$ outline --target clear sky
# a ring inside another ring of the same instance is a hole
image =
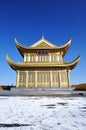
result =
[[[22,44],[28,46],[32,44],[38,40],[42,38],[42,33],[44,33],[45,38],[51,42],[59,46],[66,43],[66,40],[67,42],[69,38],[72,38],[71,46],[70,47],[64,58],[64,61],[72,62],[80,53],[81,59],[77,66],[71,72],[71,82],[72,84],[79,83],[86,83],[86,0],[0,0],[0,84],[9,85],[15,85],[16,83],[16,72],[10,68],[7,62],[6,61],[6,54],[8,54],[10,58],[16,62],[21,61],[23,61],[23,59],[16,47],[14,42],[14,38],[18,38],[16,39]]]

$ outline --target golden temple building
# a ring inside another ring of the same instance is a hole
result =
[[[57,46],[53,44],[47,40],[43,37],[40,40],[30,46],[26,46],[22,45],[15,39],[15,43],[17,48],[24,60],[24,61],[16,63],[9,58],[7,54],[6,59],[8,63],[11,67],[13,69],[16,71],[16,87],[69,87],[71,86],[70,81],[70,70],[72,70],[77,64],[80,59],[80,56],[77,57],[74,61],[70,62],[64,62],[63,59],[70,45],[71,41],[71,39],[63,45],[61,46]]]

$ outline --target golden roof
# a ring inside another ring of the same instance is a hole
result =
[[[27,71],[27,69],[33,67],[31,68],[40,67],[46,67],[44,68],[49,67],[47,68],[53,67],[62,68],[66,68],[71,70],[76,66],[80,59],[80,56],[78,56],[74,61],[67,63],[69,62],[41,62],[43,63],[37,62],[31,62],[33,63],[29,62],[22,62],[16,63],[9,58],[7,54],[6,56],[6,59],[8,63],[11,67],[12,69],[17,70],[22,70],[26,69]]]
[[[63,57],[66,53],[70,45],[71,41],[71,39],[67,40],[69,41],[67,42],[63,45],[61,46],[57,46],[53,44],[44,38],[42,37],[40,40],[30,46],[26,46],[22,45],[15,39],[16,46],[22,56],[24,57],[24,53],[28,53],[31,52],[29,53],[33,52],[37,52],[37,50],[45,50],[57,52],[61,52]]]

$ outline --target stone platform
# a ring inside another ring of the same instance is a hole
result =
[[[5,90],[1,90],[0,92],[0,96],[4,96],[2,95],[6,96],[4,95],[9,96],[51,96],[66,95],[71,95],[72,94],[74,89],[76,88],[72,87],[55,87],[49,88],[51,87],[46,87],[42,88],[44,87],[34,88],[27,88],[21,87],[23,88],[11,88],[11,90],[9,91]]]

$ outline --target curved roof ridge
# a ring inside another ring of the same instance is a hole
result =
[[[71,38],[64,44],[60,46],[58,46],[50,42],[44,38],[42,38],[30,46],[28,46],[22,45],[21,42],[20,44],[16,38],[14,40],[16,44],[17,48],[18,46],[21,47],[22,47],[26,49],[29,49],[29,47],[32,48],[33,45],[39,42],[44,41],[48,42],[54,46],[52,47],[56,47],[61,48],[71,44],[72,39]]]
[[[34,43],[30,46],[28,47],[35,47],[41,43],[42,42],[44,42],[52,47],[58,47],[56,45],[51,42],[47,40],[43,37],[42,38]]]
[[[68,63],[70,65],[77,64],[78,63],[80,59],[80,55],[78,55],[78,57],[74,60],[73,61]]]
[[[19,62],[21,63],[16,63],[10,59],[8,55],[6,55],[6,59],[8,63],[11,67],[11,68],[15,70],[20,69],[26,67],[26,68],[31,67],[38,67],[38,65],[41,67],[53,67],[53,66],[54,65],[54,67],[61,67],[65,67],[71,70],[76,66],[80,59],[80,54],[74,61],[66,63],[64,61],[63,64],[58,64],[57,62],[54,64],[50,64],[49,62],[49,64],[47,63],[41,64],[37,63],[33,64],[35,63],[30,64],[32,63],[28,63],[24,62],[26,63],[22,62],[23,63]]]
[[[12,60],[9,58],[8,53],[6,56],[6,59],[8,63],[12,69],[16,70],[15,66],[19,63],[16,63]]]
[[[16,44],[16,46],[21,55],[24,56],[24,53],[27,52],[32,49],[57,49],[55,50],[61,49],[62,52],[63,50],[63,57],[65,55],[70,45],[71,41],[71,39],[68,40],[65,44],[60,46],[56,46],[48,41],[46,39],[42,38],[31,46],[25,46],[19,43],[16,38],[14,40]],[[41,44],[39,43],[43,41],[51,43],[49,44],[54,46],[48,47],[31,47],[34,45]]]
[[[72,39],[70,38],[66,43],[60,46],[57,47],[59,48],[66,47],[67,45],[70,46]]]
[[[16,44],[17,47],[22,47],[26,49],[27,48],[29,48],[29,46],[22,45],[21,42],[20,44],[16,38],[14,40]]]

